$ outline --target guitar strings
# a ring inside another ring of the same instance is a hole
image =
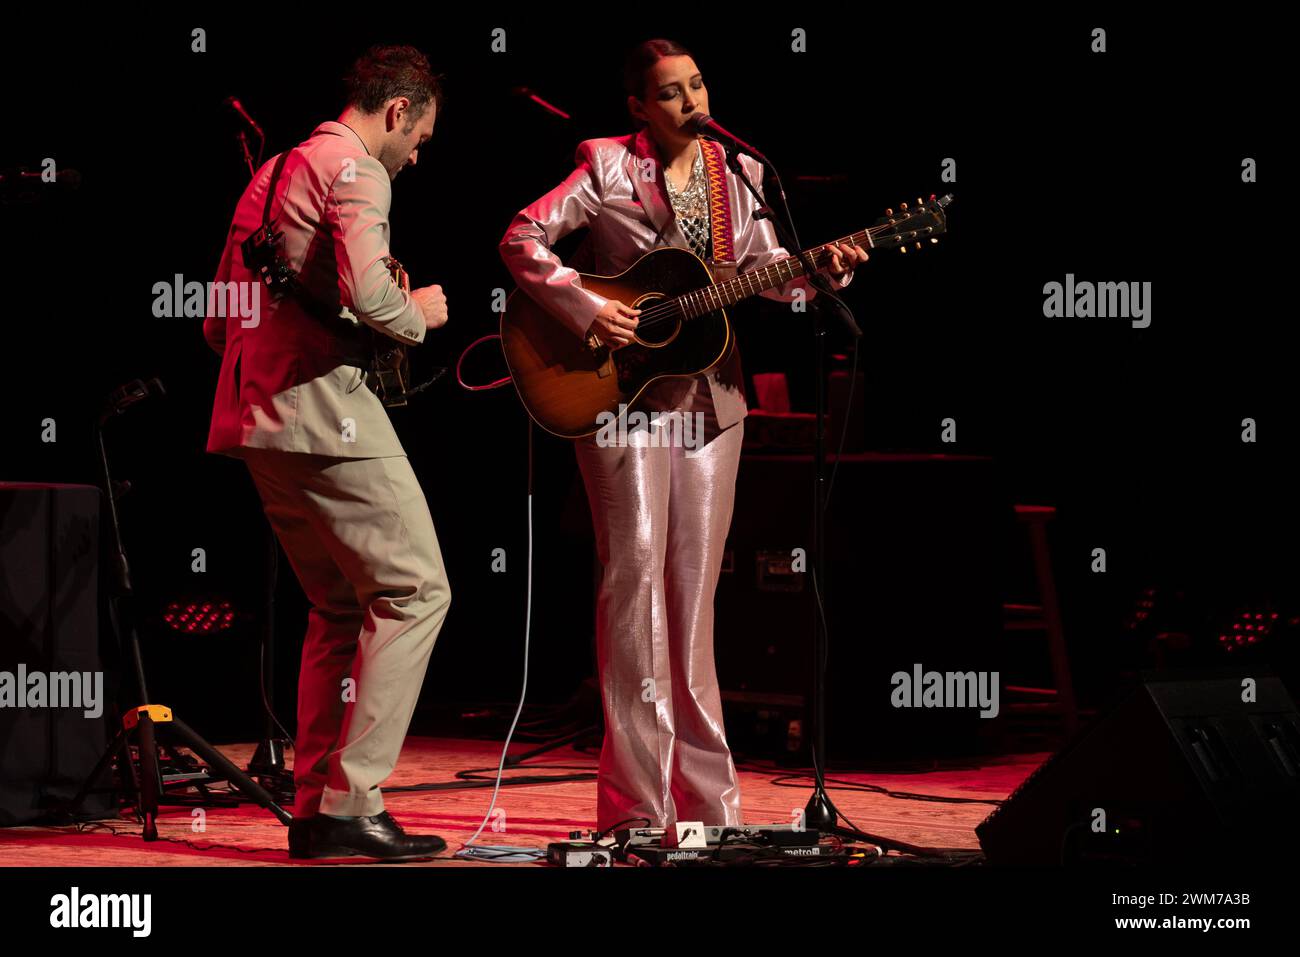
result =
[[[682,297],[678,296],[658,304],[643,312],[638,321],[638,329],[686,317]],[[824,253],[829,245],[844,243],[853,244],[858,236],[872,236],[884,231],[897,228],[897,224],[885,223],[808,250],[808,256],[816,266],[819,254]],[[791,260],[795,262],[802,274],[802,263],[794,256],[788,256],[770,263],[758,270],[693,292],[687,295],[699,295],[710,289],[718,289],[729,286],[738,287],[742,281],[760,271],[767,270]],[[723,307],[720,305],[714,309],[707,310],[703,315]],[[716,292],[712,297],[721,299]]]
[[[685,303],[680,295],[651,307],[639,316],[638,329],[663,322],[685,317]],[[719,290],[727,287],[738,288],[744,280],[754,276],[758,272],[768,270],[793,260],[799,271],[792,279],[802,274],[803,268],[797,257],[789,256],[770,263],[760,269],[739,277],[691,292],[687,295],[700,296],[702,303],[711,299],[721,300],[722,296],[715,292],[710,296],[707,290]],[[819,255],[826,247],[817,247],[808,253],[815,266]],[[707,314],[723,307],[720,305],[701,314]]]

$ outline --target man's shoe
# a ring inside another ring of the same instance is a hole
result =
[[[388,860],[401,860],[433,856],[446,848],[446,841],[435,835],[407,835],[386,810],[375,816],[350,819],[339,819],[320,814],[310,818],[309,845],[304,851],[311,859],[362,856]]]
[[[312,825],[317,816],[313,815],[305,817],[295,817],[289,825],[288,845],[290,858],[310,858],[310,834]]]

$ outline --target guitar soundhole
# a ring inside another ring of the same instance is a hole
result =
[[[636,334],[636,340],[647,346],[656,347],[667,344],[678,334],[682,322],[661,305],[666,300],[662,294],[650,293],[634,302],[634,307],[642,310]]]

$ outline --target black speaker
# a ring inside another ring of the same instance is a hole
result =
[[[1282,682],[1277,677],[1223,674],[1175,677],[1150,675],[1117,706],[1082,731],[1039,768],[975,829],[991,864],[1034,865],[1097,863],[1181,865],[1258,861],[1300,851],[1300,717]]]
[[[116,681],[105,671],[99,649],[99,489],[86,486],[0,483],[0,769],[0,827],[39,822],[53,803],[73,797],[105,749],[115,711]],[[104,817],[113,810],[104,795],[92,795],[83,808],[83,817]],[[85,696],[74,707],[67,704],[73,691],[99,698],[91,709]]]

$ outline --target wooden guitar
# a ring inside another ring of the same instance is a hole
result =
[[[793,255],[717,284],[705,263],[688,250],[665,246],[647,253],[617,277],[581,274],[582,287],[642,310],[633,340],[625,347],[609,348],[589,335],[584,341],[519,289],[510,295],[501,320],[501,343],[516,389],[530,416],[545,430],[572,439],[597,432],[601,413],[619,414],[620,404],[631,408],[647,387],[657,379],[691,377],[713,370],[729,353],[734,336],[724,308],[805,274],[800,258]],[[953,200],[951,194],[908,208],[905,203],[872,226],[837,241],[871,249],[916,247],[946,231],[945,207]],[[817,271],[831,264],[831,251],[824,245],[805,253]]]

